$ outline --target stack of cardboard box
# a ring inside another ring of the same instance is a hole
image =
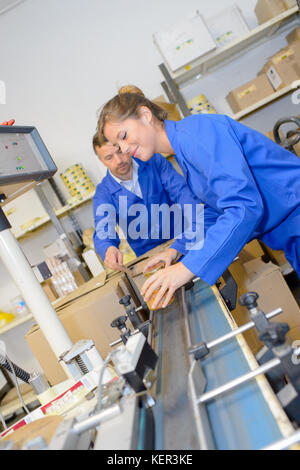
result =
[[[236,113],[262,100],[278,90],[283,88],[291,84],[295,81],[300,79],[300,27],[296,27],[287,37],[288,45],[270,57],[262,69],[258,73],[257,77],[243,85],[233,90],[227,95],[226,99],[235,114]]]
[[[297,0],[258,0],[255,9],[255,13],[259,24],[262,24],[283,13],[287,10],[297,5]]]
[[[295,81],[300,79],[300,41],[298,36],[300,28],[297,28],[287,37],[288,41],[288,46],[282,49],[270,58],[264,66],[259,75],[266,75],[275,92],[276,91],[287,86]]]

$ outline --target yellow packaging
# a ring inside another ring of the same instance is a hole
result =
[[[15,315],[11,313],[1,312],[0,313],[0,328],[11,322],[15,317]]]

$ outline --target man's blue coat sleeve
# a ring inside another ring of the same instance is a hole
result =
[[[109,194],[105,193],[105,191],[97,190],[93,200],[93,205],[94,223],[95,229],[93,237],[94,245],[96,251],[100,256],[103,261],[104,261],[107,249],[111,246],[119,247],[120,241],[119,237],[116,231],[116,212],[111,198]]]
[[[186,216],[186,223],[185,227],[186,232],[180,233],[178,238],[172,243],[171,247],[183,254],[187,254],[187,248],[192,242],[191,237],[198,229],[198,235],[203,239],[204,234],[202,220],[198,220],[203,212],[203,207],[201,207],[201,202],[192,192],[188,186],[183,176],[178,173],[173,166],[167,159],[160,155],[156,155],[156,162],[159,172],[162,185],[168,194],[171,201],[180,205]],[[189,214],[184,207],[184,205],[189,205],[193,210]],[[197,208],[198,210],[198,218],[197,220],[196,213]],[[186,236],[188,231],[190,232],[190,237]]]
[[[223,122],[218,124],[211,124],[210,132],[205,143],[184,131],[180,137],[180,147],[189,171],[189,177],[192,181],[191,185],[197,189],[197,181],[203,180],[203,173],[208,189],[214,196],[217,211],[219,215],[215,223],[211,224],[207,229],[203,247],[198,250],[191,250],[182,260],[183,264],[192,272],[200,277],[212,286],[228,267],[232,261],[251,237],[263,216],[263,202],[258,188],[243,153],[243,149],[230,124]]]

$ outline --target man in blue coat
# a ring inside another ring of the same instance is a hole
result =
[[[123,256],[119,249],[120,239],[116,229],[116,224],[120,227],[129,244],[138,257],[154,247],[178,236],[166,253],[165,261],[168,266],[174,258],[174,253],[178,257],[185,253],[188,241],[192,239],[192,235],[197,232],[197,239],[201,238],[203,231],[201,216],[202,204],[192,193],[181,175],[177,172],[169,161],[160,154],[156,154],[149,164],[136,159],[128,153],[122,153],[119,148],[108,143],[100,144],[96,134],[93,140],[94,150],[99,159],[108,169],[107,174],[97,187],[93,202],[93,208],[95,225],[94,244],[96,251],[108,267],[116,270],[121,268],[123,264]],[[184,210],[189,204],[191,211]],[[190,229],[189,239],[185,237]],[[159,214],[159,208],[164,209]],[[168,253],[171,257],[168,263]]]

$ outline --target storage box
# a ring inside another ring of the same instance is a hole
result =
[[[236,113],[250,106],[251,106],[270,95],[273,93],[273,89],[270,83],[265,74],[261,74],[256,78],[237,88],[231,91],[226,97],[226,99],[234,113]]]
[[[244,263],[249,261],[253,259],[260,258],[265,254],[265,252],[261,245],[259,241],[255,239],[245,245],[241,252],[240,252],[238,256],[241,262]]]
[[[244,35],[248,33],[250,30],[240,10],[236,5],[232,5],[232,6],[221,11],[212,17],[206,19],[206,23],[210,32],[216,43],[219,48],[226,45]]]
[[[278,90],[287,86],[296,80],[299,80],[300,76],[300,41],[295,41],[290,43],[288,47],[281,50],[273,56],[269,60],[265,65],[260,73],[262,74],[266,74],[267,77],[274,90]]]
[[[54,302],[58,297],[57,293],[51,281],[51,279],[44,281],[41,284],[42,287],[48,298],[50,302]]]
[[[175,71],[182,67],[187,65],[197,58],[202,56],[216,48],[216,44],[208,29],[204,19],[198,12],[196,15],[191,18],[184,20],[170,28],[160,32],[154,33],[153,38],[154,42],[162,55],[170,70]]]
[[[258,20],[259,25],[260,24],[264,23],[281,14],[286,11],[286,8],[282,0],[258,0],[255,9],[255,13]]]
[[[167,119],[171,120],[178,121],[182,119],[181,115],[175,103],[168,103],[165,99],[163,95],[160,96],[152,100],[155,103],[162,108],[167,111],[168,114]]]
[[[296,6],[297,6],[297,0],[283,0],[283,3],[285,7],[287,10]]]
[[[300,26],[290,32],[286,37],[287,40],[289,44],[291,44],[296,41],[299,41],[300,39]]]
[[[75,297],[71,298],[63,304],[62,301],[55,306],[58,311],[58,316],[70,337],[74,343],[82,339],[92,339],[103,360],[111,350],[109,344],[120,337],[119,331],[109,325],[115,318],[125,313],[124,307],[119,304],[118,285],[120,278],[120,274],[104,285],[98,288],[94,288],[94,283],[89,284],[92,290],[89,292],[82,292],[80,297]],[[39,326],[35,324],[25,336],[27,343],[40,364],[47,378],[52,385],[59,383],[67,378],[65,373],[55,356]]]

